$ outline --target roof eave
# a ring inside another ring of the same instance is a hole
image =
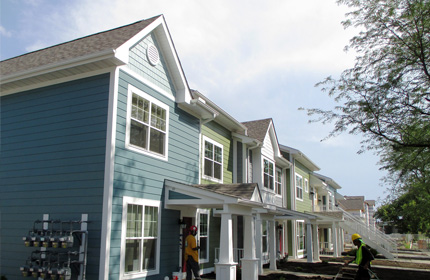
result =
[[[45,65],[40,67],[14,73],[10,75],[1,76],[0,83],[2,87],[1,95],[4,96],[22,90],[25,86],[25,91],[33,88],[38,87],[40,82],[53,82],[58,79],[65,78],[76,75],[74,72],[79,72],[82,76],[85,72],[80,71],[73,71],[73,69],[78,69],[86,66],[94,71],[104,69],[109,69],[113,67],[124,65],[126,62],[121,59],[113,49],[108,49],[103,51],[84,56],[82,56],[52,64]],[[9,87],[7,86],[21,81],[34,79],[34,82],[30,86],[30,88],[24,83],[18,87]],[[63,71],[64,75],[60,77],[58,74]],[[51,75],[55,72],[58,75]]]

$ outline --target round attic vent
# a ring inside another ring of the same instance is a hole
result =
[[[150,64],[154,66],[158,64],[160,59],[159,54],[157,49],[153,44],[149,44],[147,48],[147,57]]]

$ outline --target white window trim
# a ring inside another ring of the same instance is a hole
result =
[[[274,194],[276,194],[275,189],[276,171],[276,167],[275,163],[267,158],[263,158],[262,167],[263,165],[262,172],[263,184],[264,190],[270,192]],[[273,173],[274,171],[273,178],[273,189],[267,188],[264,185],[264,174],[265,176],[264,167],[264,161],[266,160],[273,165]]]
[[[120,262],[120,279],[134,279],[159,274],[160,268],[160,254],[161,232],[161,202],[159,201],[139,198],[133,197],[129,197],[123,196],[122,229],[121,237]],[[135,204],[145,206],[149,206],[158,207],[158,221],[157,238],[156,265],[156,269],[154,270],[147,271],[135,273],[125,273],[125,253],[126,241],[127,219],[127,206],[130,204]]]
[[[205,136],[203,136],[202,149],[202,177],[203,179],[219,183],[223,183],[224,163],[224,149],[223,145]],[[222,160],[221,165],[221,179],[218,179],[214,177],[208,176],[204,174],[205,168],[205,143],[206,141],[216,146],[220,147],[222,151],[222,155],[221,160]]]
[[[284,179],[283,181],[284,174],[282,169],[278,167],[275,167],[275,194],[278,196],[282,197],[283,193],[283,183]],[[281,173],[281,180],[279,183],[277,176],[277,171],[280,171]],[[277,184],[280,183],[280,193],[277,193],[276,188],[277,190]]]
[[[200,225],[200,214],[206,214],[208,217],[208,221],[207,228],[208,226],[207,233],[207,252],[208,250],[207,258],[205,259],[200,259],[200,253],[199,256],[199,263],[205,263],[209,262],[210,249],[211,249],[209,245],[210,243],[210,209],[197,209],[197,225]],[[198,239],[200,242],[200,229],[198,229]]]
[[[295,186],[296,199],[302,201],[303,201],[303,176],[299,175],[301,174],[295,173],[295,184],[294,188]],[[301,199],[299,196],[298,198],[297,185],[297,177],[300,177],[302,179],[302,183],[301,187],[302,191],[302,195]]]
[[[161,102],[155,98],[146,93],[139,89],[131,85],[128,86],[127,109],[126,129],[125,136],[125,147],[130,150],[143,154],[156,158],[167,161],[168,159],[168,150],[169,144],[168,146],[169,132],[169,106]],[[141,96],[150,102],[162,108],[166,111],[166,135],[165,139],[164,148],[165,154],[163,155],[156,153],[150,151],[130,144],[130,133],[131,123],[132,99],[133,93]]]

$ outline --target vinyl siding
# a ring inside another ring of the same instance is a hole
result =
[[[99,263],[103,189],[104,179],[105,154],[109,84],[109,73],[96,76],[6,96],[1,98],[1,130],[0,191],[1,219],[0,236],[1,274],[6,276],[8,280],[21,279],[19,268],[36,248],[25,248],[21,238],[33,227],[33,221],[42,219],[44,214],[50,214],[50,219],[79,220],[83,212],[89,214],[89,244],[87,278],[97,279]]]
[[[309,174],[310,171],[304,166],[297,161],[295,161],[295,172],[303,177],[303,183],[306,178],[308,181],[308,192],[305,191],[305,188],[303,184],[303,201],[296,199],[296,208],[295,210],[300,212],[311,211],[312,209],[312,202],[310,198],[309,197],[309,183],[310,179]]]
[[[175,95],[174,87],[169,77],[168,73],[168,69],[155,37],[155,35],[151,33],[143,39],[130,49],[129,62],[129,68],[160,88],[166,92],[171,95]],[[153,66],[149,63],[146,53],[149,44],[156,46],[159,52],[160,61],[157,65]]]
[[[233,144],[231,139],[231,135],[230,131],[213,121],[202,126],[202,136],[205,136],[223,145],[223,184],[233,183]],[[202,184],[207,184],[214,183],[213,181],[207,180],[202,179]],[[202,139],[202,145],[201,150],[202,158],[204,155],[204,143]],[[203,158],[201,162],[203,163]],[[203,171],[200,172],[203,174]],[[201,169],[203,165],[202,164]]]
[[[175,102],[151,88],[142,82],[120,70],[119,81],[116,144],[114,171],[113,203],[112,208],[112,229],[110,264],[109,279],[118,279],[120,271],[120,257],[123,196],[127,196],[162,201],[164,197],[164,180],[167,179],[192,184],[198,183],[199,141],[199,120],[195,118],[178,108]],[[130,150],[125,147],[128,85],[132,85],[169,106],[168,151],[168,160],[166,161]],[[162,232],[160,238],[161,243],[160,262],[160,274],[148,277],[145,279],[162,279],[166,276],[171,276],[171,271],[177,271],[179,262],[179,243],[178,235],[180,230],[178,222],[180,215],[180,211],[168,210],[162,208],[161,213]]]

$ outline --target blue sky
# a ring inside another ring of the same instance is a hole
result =
[[[308,124],[309,119],[304,111],[298,111],[299,107],[311,108],[315,107],[329,109],[337,104],[314,85],[328,76],[336,77],[345,69],[353,66],[355,54],[342,51],[356,31],[344,30],[340,23],[347,11],[345,7],[337,6],[334,0],[309,0],[304,2],[296,0],[221,0],[215,1],[181,0],[0,0],[0,59],[4,60],[28,52],[158,15],[164,14],[186,76],[191,88],[199,90],[240,122],[273,117],[279,142],[300,150],[322,169],[318,172],[332,178],[342,186],[341,193],[345,195],[363,195],[368,199],[384,198],[385,187],[380,186],[380,178],[384,176],[377,164],[378,158],[370,152],[358,155],[360,147],[360,136],[346,134],[321,142],[332,128],[328,125]]]

